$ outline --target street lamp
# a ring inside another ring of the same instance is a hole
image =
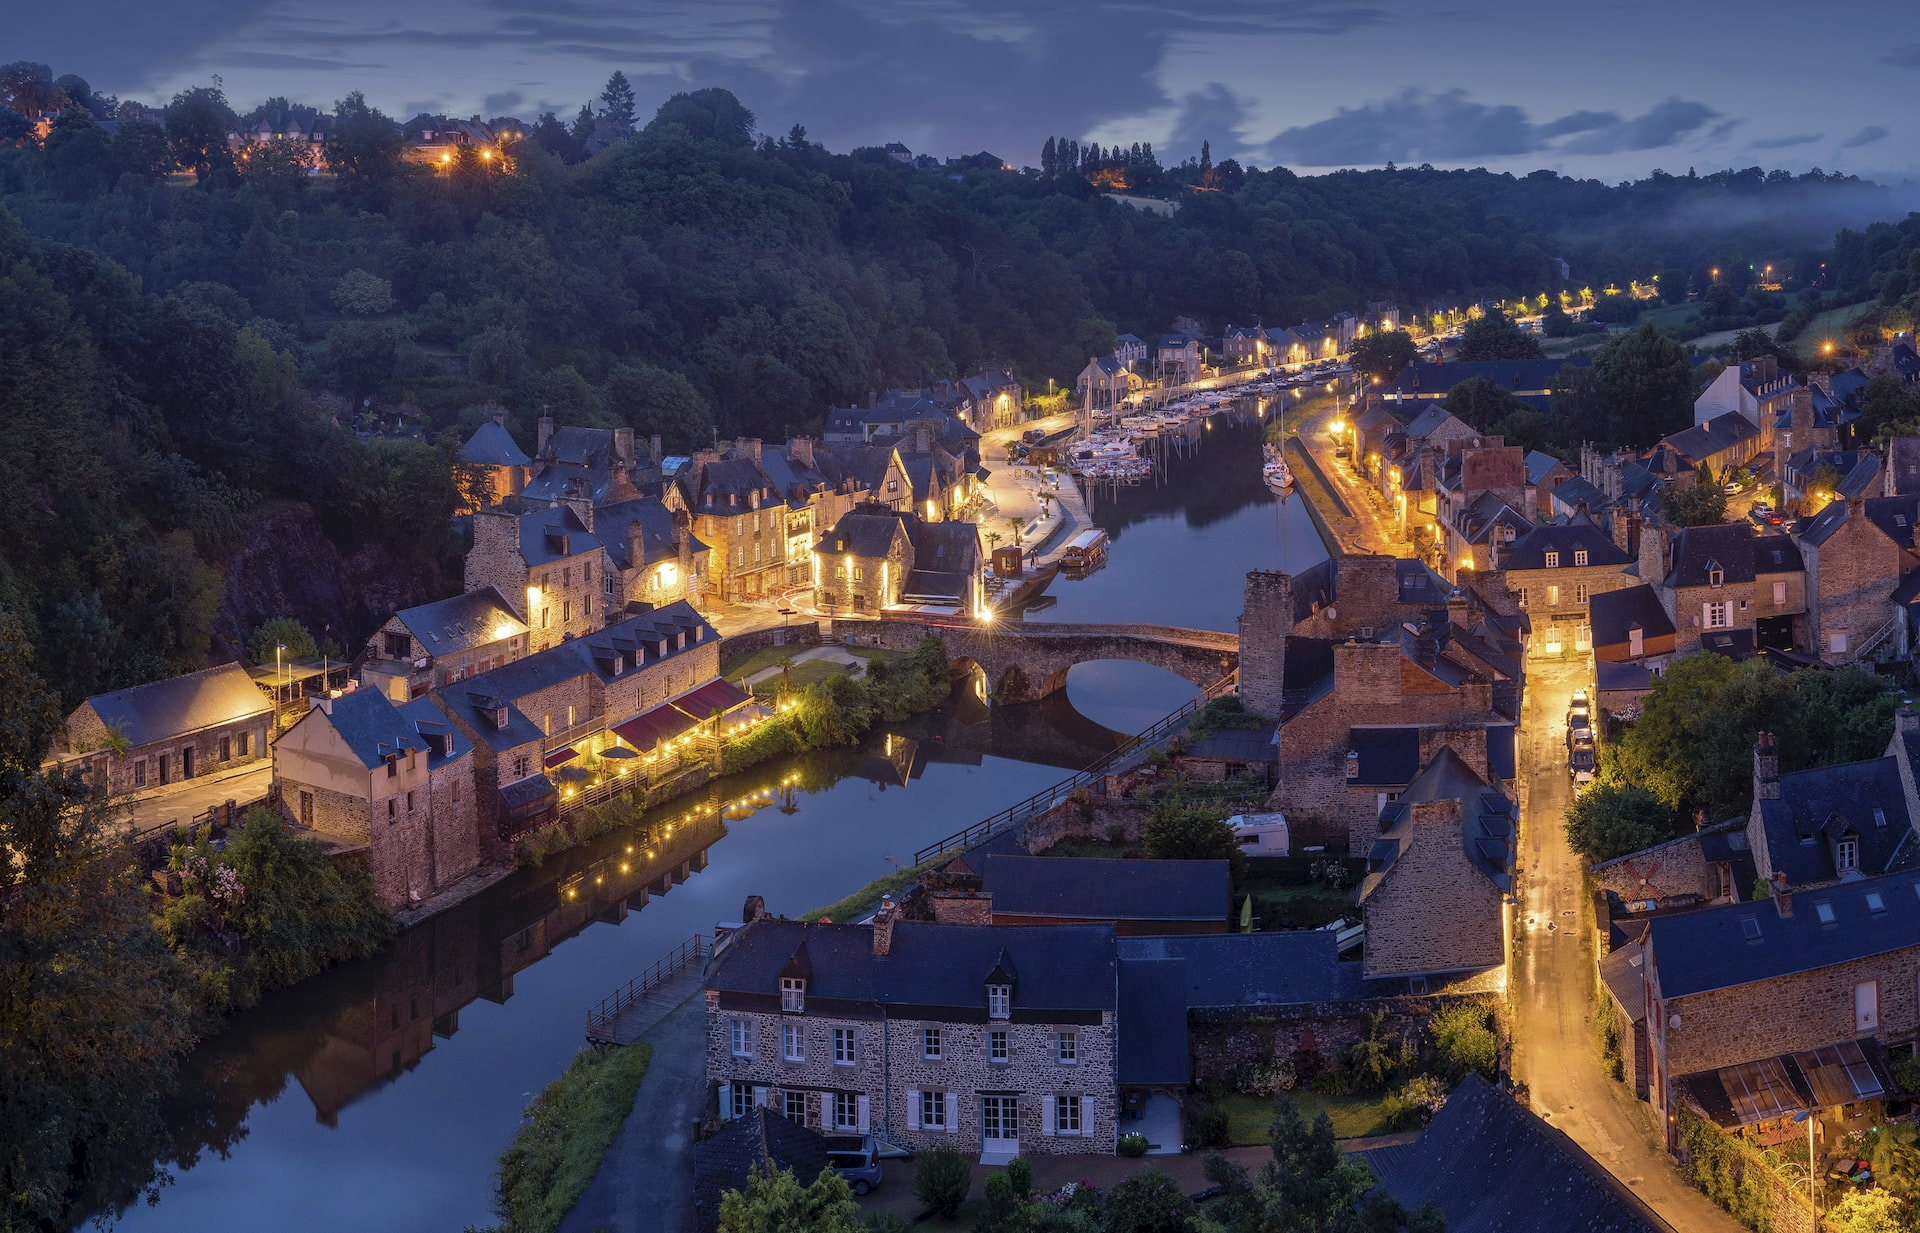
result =
[[[1793,1115],[1792,1120],[1797,1123],[1805,1121],[1808,1128],[1809,1162],[1809,1198],[1814,1212],[1816,1226],[1818,1223],[1819,1208],[1816,1189],[1817,1165],[1815,1150],[1814,1130],[1818,1116],[1818,1109],[1809,1109]]]

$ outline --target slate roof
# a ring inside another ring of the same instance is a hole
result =
[[[508,720],[506,728],[495,728],[493,719],[495,698],[484,691],[464,690],[454,687],[437,690],[427,696],[443,710],[469,726],[490,749],[500,752],[543,740],[542,730],[513,705],[507,704]]]
[[[1757,536],[1753,540],[1754,575],[1759,576],[1780,573],[1804,572],[1804,562],[1799,547],[1789,535],[1783,533]]]
[[[979,532],[977,525],[971,522],[952,521],[930,522],[915,518],[907,521],[908,536],[913,548],[916,572],[928,571],[969,576],[978,567],[980,555]]]
[[[1550,492],[1551,500],[1570,512],[1584,503],[1590,511],[1597,511],[1609,504],[1604,491],[1583,477],[1576,475],[1553,487]]]
[[[1830,967],[1852,960],[1920,947],[1920,875],[1909,872],[1847,882],[1793,893],[1792,916],[1781,917],[1772,901],[1734,904],[1649,919],[1652,958],[1662,996],[1669,999]],[[1833,924],[1824,922],[1818,909],[1824,903],[1833,910]],[[1867,899],[1875,894],[1881,906],[1876,912]]]
[[[1538,450],[1529,450],[1524,457],[1529,483],[1538,484],[1542,482],[1554,467],[1564,465],[1560,459]]]
[[[377,689],[360,688],[332,701],[330,711],[316,706],[299,722],[326,723],[332,727],[367,770],[377,769],[390,757],[429,752],[428,743],[416,732],[412,723]]]
[[[693,1145],[693,1184],[696,1227],[703,1233],[718,1228],[720,1199],[724,1191],[744,1189],[754,1173],[784,1169],[806,1186],[829,1164],[824,1137],[765,1107],[754,1106],[745,1117],[725,1121],[716,1134]]]
[[[1864,512],[1868,519],[1894,542],[1904,548],[1914,547],[1916,525],[1920,525],[1920,494],[1877,497],[1869,497],[1864,503]]]
[[[1723,571],[1723,588],[1754,581],[1753,530],[1747,523],[1729,523],[1682,528],[1672,545],[1673,563],[1666,582],[1672,587],[1702,587],[1710,585],[1710,569],[1717,568]]]
[[[1211,760],[1248,763],[1277,761],[1278,754],[1274,739],[1274,725],[1270,724],[1255,728],[1229,728],[1219,729],[1187,747],[1184,757]]]
[[[994,915],[1032,916],[1064,920],[1202,921],[1225,922],[1231,887],[1230,863],[1224,860],[1109,860],[990,855],[982,862],[983,889],[992,894]]]
[[[896,538],[905,535],[901,513],[897,511],[866,508],[853,510],[843,516],[835,526],[821,536],[815,547],[818,552],[828,554],[848,553],[861,558],[884,558],[888,556]]]
[[[1850,831],[1859,837],[1858,868],[1864,874],[1881,874],[1919,855],[1896,758],[1884,757],[1787,773],[1779,776],[1779,798],[1758,801],[1769,861],[1774,870],[1785,872],[1791,885],[1829,880],[1838,876],[1829,844]]]
[[[1642,631],[1643,644],[1655,638],[1673,636],[1676,631],[1653,586],[1644,584],[1592,594],[1589,601],[1589,618],[1593,646],[1627,645],[1630,641],[1630,631],[1637,627]]]
[[[519,446],[505,427],[494,421],[489,420],[476,429],[460,450],[461,461],[480,466],[528,466],[533,461]]]
[[[1395,563],[1400,603],[1425,607],[1444,606],[1454,587],[1423,561],[1396,557]]]
[[[1515,1100],[1476,1075],[1469,1075],[1414,1143],[1371,1149],[1361,1155],[1390,1194],[1409,1210],[1431,1202],[1442,1211],[1448,1233],[1673,1233],[1672,1227],[1567,1136],[1519,1105]]]
[[[1411,807],[1415,804],[1449,800],[1461,801],[1463,849],[1471,864],[1503,893],[1511,892],[1515,833],[1512,802],[1485,781],[1451,748],[1441,748],[1401,795],[1380,813],[1380,835],[1369,856],[1369,867],[1358,897],[1363,901],[1378,887],[1402,851],[1413,841]]]
[[[269,716],[273,707],[242,665],[231,663],[91,697],[81,707],[90,708],[105,726],[119,729],[130,747],[136,748],[209,728]]]
[[[1729,411],[1700,424],[1664,438],[1661,443],[1695,466],[1708,458],[1735,447],[1759,435],[1759,428],[1738,411]]]
[[[1419,775],[1420,729],[1416,726],[1397,727],[1354,727],[1349,729],[1347,751],[1358,754],[1358,776],[1348,776],[1346,783],[1359,786],[1402,788]]]
[[[1187,964],[1177,959],[1122,959],[1119,965],[1118,1002],[1117,1082],[1124,1086],[1178,1086],[1184,1088],[1190,1078],[1185,972]]]
[[[1489,724],[1486,729],[1489,771],[1494,778],[1511,781],[1516,777],[1516,730],[1514,725]]]
[[[562,506],[527,511],[516,518],[521,557],[529,567],[537,567],[600,550],[601,540],[587,529],[572,509]]]
[[[1651,690],[1655,679],[1653,671],[1642,664],[1601,660],[1596,663],[1596,685],[1601,692],[1614,691]],[[1596,636],[1596,646],[1600,642]]]
[[[1609,535],[1584,516],[1577,516],[1567,523],[1538,525],[1509,544],[1501,553],[1502,567],[1508,571],[1546,569],[1545,553],[1558,552],[1558,568],[1574,568],[1577,551],[1587,551],[1587,566],[1624,566],[1634,559],[1617,546]]]
[[[1337,934],[1331,930],[1120,937],[1117,944],[1123,964],[1146,960],[1182,960],[1186,1008],[1193,1010],[1223,1009],[1267,1005],[1280,1006],[1356,999],[1365,996],[1360,964],[1339,961]]]
[[[527,633],[528,626],[518,618],[495,587],[490,585],[451,598],[398,611],[394,615],[431,656],[440,657]]]
[[[984,1012],[986,978],[998,967],[1013,971],[1012,1009],[1016,1014],[1026,1011],[1117,1009],[1117,961],[1113,925],[972,926],[896,921],[888,957],[872,955],[872,926],[760,920],[739,931],[709,967],[704,988],[723,993],[778,997],[780,974],[798,957],[808,966],[808,999]]]
[[[668,560],[677,560],[678,554],[674,541],[673,513],[657,498],[643,498],[599,506],[595,513],[596,532],[604,541],[606,554],[617,569],[628,570]],[[641,529],[642,561],[636,562],[631,559],[631,542],[629,528],[636,525]],[[695,555],[708,550],[708,546],[693,535],[689,527],[690,550]]]
[[[610,671],[610,659],[617,650],[626,656],[625,672],[683,653],[717,638],[714,629],[688,604],[682,601],[627,617],[593,633],[572,639],[467,679],[467,691],[514,701],[559,683],[592,673],[605,682],[619,675]],[[699,637],[689,638],[685,646],[673,646],[662,656],[656,645],[662,640],[698,629]]]
[[[1424,408],[1408,424],[1405,431],[1407,437],[1411,440],[1422,440],[1440,427],[1448,420],[1453,418],[1444,406],[1435,405]]]

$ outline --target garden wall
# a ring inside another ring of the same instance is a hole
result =
[[[722,663],[749,655],[770,647],[789,646],[814,646],[820,643],[819,623],[814,620],[742,633],[722,638],[718,645],[718,655]]]
[[[1090,795],[1083,801],[1068,800],[1028,820],[1022,834],[1024,846],[1030,854],[1038,855],[1064,840],[1071,838],[1107,840],[1117,827],[1123,842],[1136,842],[1141,838],[1144,826],[1154,807],[1150,802],[1126,798]]]
[[[1479,994],[1444,995],[1391,997],[1359,1000],[1198,1010],[1189,1013],[1189,1045],[1194,1081],[1225,1080],[1240,1068],[1273,1060],[1292,1061],[1302,1050],[1317,1053],[1323,1065],[1333,1065],[1347,1048],[1366,1036],[1373,1016],[1384,1014],[1389,1033],[1419,1039],[1432,1015],[1447,1006],[1467,1002],[1493,1013],[1496,1033],[1503,1045],[1509,1038],[1506,1010],[1502,1001]]]

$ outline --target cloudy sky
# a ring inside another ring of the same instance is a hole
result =
[[[239,109],[276,93],[324,106],[354,88],[391,113],[572,114],[619,68],[635,83],[643,118],[671,91],[713,85],[732,88],[775,134],[797,121],[833,149],[897,140],[939,156],[987,149],[1016,164],[1034,164],[1049,133],[1108,143],[1151,140],[1163,161],[1178,161],[1210,139],[1215,156],[1307,169],[1423,162],[1523,171],[1543,167],[1607,179],[1735,166],[1839,169],[1891,181],[1920,172],[1920,124],[1902,104],[1920,85],[1920,31],[1888,0],[1860,0],[1845,11],[1765,0],[1609,0],[1577,6],[1559,0],[970,0],[98,0],[89,4],[32,4],[9,16],[4,58],[23,56],[87,78],[97,90],[152,102],[218,74]]]

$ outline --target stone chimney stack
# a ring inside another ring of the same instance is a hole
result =
[[[689,596],[694,595],[692,576],[692,550],[691,515],[683,509],[673,511],[674,542],[678,559],[678,580],[685,594]]]
[[[662,439],[660,434],[656,433],[650,437],[650,446],[653,465],[659,466],[664,456],[662,445]]]
[[[614,462],[622,466],[630,467],[635,463],[634,450],[634,430],[630,427],[614,428],[613,441]]]
[[[1778,778],[1779,761],[1773,733],[1763,731],[1758,734],[1754,748],[1754,797],[1761,800],[1774,800],[1780,797]]]
[[[746,925],[769,916],[762,895],[754,894],[746,897],[742,911],[742,920]]]
[[[757,438],[739,437],[735,441],[734,456],[750,458],[758,463],[761,456],[761,440]]]
[[[877,957],[887,957],[890,953],[892,936],[896,915],[896,908],[891,895],[885,895],[873,920],[872,927],[872,954]]]
[[[643,529],[639,519],[635,518],[627,526],[627,546],[629,557],[629,568],[636,576],[646,565],[646,555]]]
[[[1284,660],[1286,641],[1291,632],[1293,610],[1290,576],[1276,571],[1251,571],[1247,576],[1243,612],[1239,621],[1240,650],[1239,693],[1245,711],[1274,719],[1281,716],[1284,690]]]
[[[813,440],[807,437],[795,437],[789,439],[788,446],[789,457],[804,466],[812,467],[814,463]]]
[[[1792,896],[1787,877],[1784,871],[1775,871],[1769,884],[1769,888],[1779,916],[1784,919],[1793,915]]]
[[[1795,387],[1790,392],[1790,418],[1791,444],[1797,449],[1813,444],[1814,414],[1811,388]]]
[[[1470,620],[1470,606],[1467,594],[1463,588],[1455,587],[1450,593],[1447,600],[1447,619],[1451,624],[1466,628]]]
[[[550,416],[542,415],[537,422],[537,442],[536,455],[545,455],[547,451],[554,432],[554,419]]]

